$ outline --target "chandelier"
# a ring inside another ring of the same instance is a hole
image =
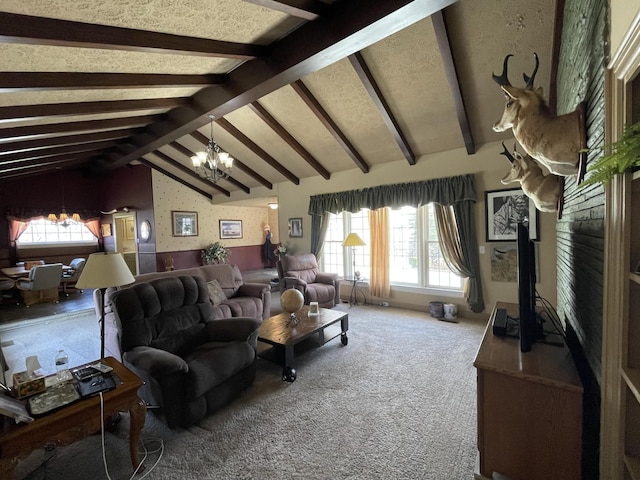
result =
[[[215,141],[213,137],[213,125],[214,115],[209,115],[211,122],[211,137],[205,151],[197,152],[191,159],[196,172],[199,176],[215,183],[221,179],[225,179],[229,177],[233,162],[233,158],[228,153],[221,150],[219,146]]]
[[[59,225],[66,228],[70,225],[75,224],[79,222],[81,218],[79,214],[77,213],[68,214],[64,206],[65,202],[64,179],[62,172],[60,172],[61,179],[62,201],[62,206],[59,214],[52,212],[48,214],[47,218],[51,223]]]

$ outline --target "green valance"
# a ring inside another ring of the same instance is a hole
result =
[[[319,216],[326,212],[337,214],[343,211],[348,211],[354,213],[364,208],[372,210],[384,207],[399,208],[407,206],[419,207],[430,203],[437,203],[443,205],[452,205],[459,202],[468,201],[476,202],[475,177],[471,174],[458,176],[434,179],[416,182],[377,186],[362,189],[311,196],[308,213]]]

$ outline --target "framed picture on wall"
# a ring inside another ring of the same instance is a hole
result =
[[[522,189],[489,190],[485,193],[486,219],[486,242],[499,241],[506,241],[515,242],[517,239],[517,223],[525,221],[529,221],[529,232],[532,240],[539,240],[539,223],[538,212],[533,201],[525,195]]]
[[[242,220],[219,220],[219,231],[220,239],[239,239],[243,238],[243,231]]]
[[[289,237],[294,238],[299,238],[303,237],[302,222],[302,218],[298,217],[296,218],[290,218],[288,222]]]
[[[111,236],[112,234],[111,228],[111,224],[107,223],[103,224],[101,224],[101,232],[103,237]]]
[[[196,212],[172,211],[172,232],[173,236],[198,236],[198,217]]]

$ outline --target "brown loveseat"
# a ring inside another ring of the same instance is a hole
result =
[[[254,318],[260,321],[269,318],[270,314],[271,293],[269,285],[256,283],[244,283],[240,270],[236,265],[224,264],[216,264],[164,272],[156,272],[138,275],[133,284],[121,288],[128,288],[134,285],[150,281],[159,278],[181,276],[197,276],[202,278],[207,282],[217,280],[226,298],[220,303],[212,306],[215,319],[242,317]],[[105,301],[106,305],[105,312],[105,355],[115,357],[118,361],[122,359],[119,342],[118,327],[112,310],[110,297],[116,289],[111,288],[106,291]],[[98,289],[94,293],[94,298],[98,319],[101,314],[101,301]]]

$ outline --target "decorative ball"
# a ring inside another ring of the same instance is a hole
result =
[[[285,312],[290,313],[294,313],[298,311],[303,307],[304,303],[304,298],[301,292],[293,288],[284,291],[281,295],[280,300],[281,306]]]
[[[360,278],[360,271],[355,271],[354,276],[355,274],[355,278]]]

